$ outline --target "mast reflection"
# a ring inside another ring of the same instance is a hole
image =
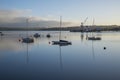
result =
[[[62,47],[65,47],[66,45],[66,47],[70,45],[70,44],[53,44],[51,45],[55,45],[59,46],[59,56],[60,66],[60,70],[63,71],[63,67],[62,54]],[[71,44],[71,45],[72,45],[73,44]]]
[[[94,43],[92,39],[92,52],[93,60],[95,60],[95,56],[94,47]]]

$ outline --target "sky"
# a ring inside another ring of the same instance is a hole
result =
[[[59,22],[59,17],[62,16],[63,26],[79,26],[81,22],[83,22],[87,16],[89,18],[85,24],[88,25],[92,25],[92,22],[94,18],[95,20],[95,24],[98,25],[120,25],[120,5],[120,0],[0,0],[0,26],[25,26],[25,22],[26,18],[30,18],[30,24],[31,26],[48,27],[54,27],[58,26]]]

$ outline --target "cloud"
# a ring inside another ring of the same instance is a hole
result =
[[[26,14],[32,11],[30,10],[0,10],[0,17],[6,17],[4,16],[11,17],[16,17],[21,15]]]
[[[0,10],[0,21],[1,25],[3,23],[13,23],[17,21],[14,19],[18,18],[21,18],[25,16],[29,13],[30,13],[30,10]]]
[[[28,15],[31,15],[32,14],[32,10],[0,10],[0,27],[26,27],[26,20],[28,17]],[[33,16],[29,17],[29,28],[30,27],[59,27],[59,22],[60,24],[59,20],[56,19],[49,16],[50,17],[44,17],[36,16]],[[70,26],[74,24],[72,22],[64,21],[62,22],[62,26]]]

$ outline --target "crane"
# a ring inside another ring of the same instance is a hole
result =
[[[81,26],[80,26],[83,33],[84,29],[84,26],[83,26],[86,22],[88,18],[88,17],[83,21],[85,22],[81,22]]]

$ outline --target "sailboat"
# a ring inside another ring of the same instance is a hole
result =
[[[22,42],[25,43],[33,43],[34,41],[35,40],[31,37],[28,37],[28,23],[29,19],[26,19],[26,24],[27,22],[26,26],[27,24],[27,37],[26,38],[22,38]]]
[[[60,46],[65,45],[71,45],[72,43],[70,41],[64,40],[61,39],[61,33],[62,21],[62,16],[60,16],[60,30],[59,37],[59,41],[52,41],[52,44],[55,45],[62,45]]]
[[[101,40],[101,38],[99,37],[92,36],[94,37],[88,37],[88,40]]]
[[[92,33],[92,37],[88,37],[88,40],[101,40],[101,37],[99,37],[93,36],[93,30]],[[94,18],[93,20],[93,27],[94,25]]]

